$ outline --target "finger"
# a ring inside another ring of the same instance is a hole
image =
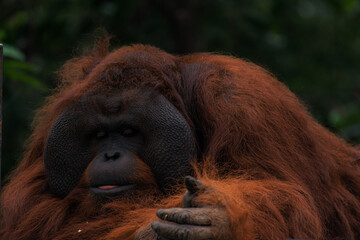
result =
[[[188,190],[184,195],[183,198],[182,203],[182,207],[185,208],[197,207],[195,201],[195,195],[190,193]]]
[[[210,227],[199,226],[183,225],[176,224],[164,222],[154,221],[151,225],[153,229],[160,237],[164,237],[173,240],[212,240],[215,238],[214,237],[211,231]]]
[[[211,209],[197,208],[172,208],[168,209],[161,209],[156,212],[156,214],[160,219],[181,224],[185,224],[203,226],[210,226],[211,224]]]
[[[185,179],[185,184],[187,188],[190,193],[196,193],[199,189],[200,186],[204,184],[201,181],[194,178],[190,176],[186,176]]]

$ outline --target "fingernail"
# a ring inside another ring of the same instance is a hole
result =
[[[156,214],[158,217],[162,219],[164,215],[164,210],[161,209],[157,211]]]

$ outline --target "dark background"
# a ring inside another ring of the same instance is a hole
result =
[[[151,44],[171,53],[180,54],[202,51],[214,51],[247,59],[268,69],[302,99],[316,119],[331,130],[353,143],[360,143],[360,1],[356,0],[174,0],[141,0],[119,1],[94,0],[0,0],[0,42],[5,44],[3,120],[3,152],[2,177],[7,174],[21,158],[24,148],[24,142],[31,132],[30,124],[35,111],[56,84],[55,71],[68,59],[79,54],[81,49],[91,44],[100,26],[117,37],[112,42],[114,47],[134,43]]]

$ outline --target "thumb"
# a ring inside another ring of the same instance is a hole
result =
[[[186,176],[185,179],[185,183],[186,187],[190,194],[191,192],[192,194],[197,192],[203,184],[201,181],[194,178],[190,176]]]

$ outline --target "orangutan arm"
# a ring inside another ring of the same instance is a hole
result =
[[[205,186],[200,181],[190,178],[186,183],[188,190],[184,197],[183,208],[162,209],[157,212],[157,216],[163,221],[154,221],[151,226],[157,234],[165,239],[186,239],[190,240],[213,239],[273,239],[306,238],[320,239],[322,235],[322,226],[312,199],[301,187],[291,184],[274,180],[262,181],[250,181],[235,179],[221,180],[223,181],[204,180]]]

